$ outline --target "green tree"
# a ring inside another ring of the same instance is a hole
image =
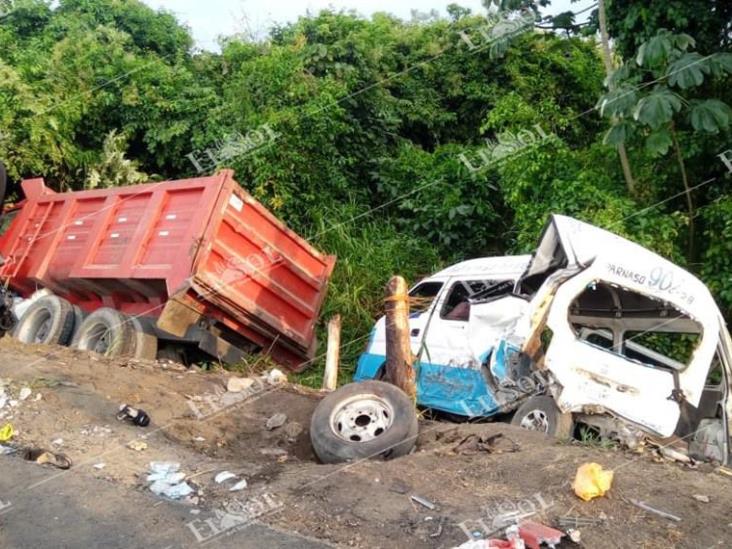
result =
[[[672,150],[677,163],[686,198],[689,229],[689,259],[693,261],[695,238],[694,229],[696,216],[692,188],[680,139],[680,132],[699,132],[716,135],[728,129],[732,123],[732,109],[723,101],[710,95],[710,86],[703,86],[708,79],[723,79],[732,73],[732,53],[718,53],[705,56],[691,50],[696,42],[688,34],[674,34],[662,29],[658,34],[640,46],[633,63],[625,63],[611,78],[615,88],[600,99],[600,112],[613,119],[613,124],[604,141],[613,145],[623,145],[637,132],[644,139],[647,152],[653,157],[662,157]]]
[[[101,187],[115,187],[150,182],[150,177],[146,174],[139,171],[137,163],[125,157],[126,145],[126,137],[112,131],[104,140],[102,155],[97,164],[90,169],[85,186],[91,189]]]
[[[651,2],[643,0],[607,0],[610,33],[621,56],[627,59],[631,58],[641,45],[656,36],[659,30],[666,29],[673,33],[685,33],[693,37],[699,50],[707,52],[729,51],[732,44],[732,5],[728,0],[668,0],[661,2]]]

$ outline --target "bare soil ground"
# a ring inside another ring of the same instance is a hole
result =
[[[732,479],[706,463],[695,469],[658,458],[651,450],[639,453],[561,442],[501,423],[463,424],[422,420],[417,450],[407,457],[387,462],[367,461],[338,466],[318,464],[310,448],[308,432],[310,417],[321,396],[317,392],[288,384],[266,386],[244,399],[226,391],[227,372],[206,372],[170,364],[107,360],[62,348],[23,346],[6,338],[0,342],[0,377],[7,393],[15,399],[23,387],[32,388],[32,395],[12,407],[9,402],[0,411],[0,427],[10,421],[17,432],[12,444],[20,447],[35,446],[65,452],[75,465],[66,473],[50,469],[43,481],[16,480],[14,490],[38,489],[42,483],[63,482],[63,475],[82,475],[137,491],[148,491],[147,475],[150,461],[178,461],[197,493],[187,502],[163,502],[170,505],[189,505],[191,516],[204,522],[232,500],[266,492],[283,505],[259,517],[260,522],[339,546],[433,548],[452,547],[468,540],[461,524],[470,532],[492,527],[495,512],[516,509],[538,512],[534,518],[556,527],[559,516],[577,516],[594,519],[598,523],[580,527],[583,547],[725,547],[732,541]],[[586,503],[576,498],[570,486],[578,465],[592,460],[616,472],[612,489],[606,496]],[[503,433],[494,451],[464,455],[453,450],[470,433],[485,435]],[[144,409],[152,416],[152,424],[145,429],[115,420],[115,413],[122,402]],[[248,487],[240,492],[229,492],[228,485],[215,483],[214,475],[226,469],[248,480]],[[677,522],[641,510],[628,502],[633,498],[682,518]],[[269,431],[264,425],[275,412],[287,414],[285,425]],[[433,510],[410,499],[415,494],[435,504]],[[130,449],[129,442],[144,443],[145,450]],[[693,495],[709,496],[709,504],[696,500]],[[200,541],[191,535],[191,547]],[[577,546],[565,541],[561,547]]]

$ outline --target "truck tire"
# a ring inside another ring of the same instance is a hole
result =
[[[573,431],[574,425],[571,413],[563,413],[557,407],[553,398],[546,395],[532,396],[524,402],[516,411],[510,423],[526,429],[537,431],[562,439],[571,438]]]
[[[395,386],[384,382],[371,380],[349,384],[333,392],[324,398],[317,407],[312,417],[310,433],[312,446],[322,463],[336,463],[369,458],[390,459],[408,454],[415,446],[418,433],[418,423],[414,405],[404,392]]]
[[[77,331],[83,323],[87,316],[87,315],[79,306],[73,305],[75,319],[74,324],[74,331],[72,336],[71,341],[73,341],[73,336],[75,336]]]
[[[140,359],[155,361],[157,357],[158,349],[158,339],[152,326],[148,319],[141,317],[131,317],[131,321],[136,337],[134,357]]]
[[[111,308],[101,308],[89,315],[81,325],[76,333],[72,346],[77,349],[95,352],[108,358],[113,358],[126,356],[131,357],[135,354],[137,343],[137,334],[130,318],[123,314]]]
[[[17,319],[13,311],[13,300],[12,298],[2,285],[0,285],[0,338],[4,337],[5,334],[13,331],[17,324]]]
[[[14,331],[14,335],[19,341],[29,344],[48,344],[69,345],[73,334],[75,319],[74,308],[68,301],[57,296],[50,295],[41,298],[34,302],[23,314]]]

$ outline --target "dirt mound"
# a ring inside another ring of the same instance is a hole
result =
[[[515,510],[535,513],[534,518],[555,526],[560,517],[580,517],[591,522],[580,527],[584,547],[722,547],[732,536],[732,523],[728,512],[732,504],[731,479],[707,464],[695,470],[657,458],[653,452],[635,453],[561,442],[502,423],[462,424],[422,420],[416,452],[389,462],[367,461],[343,465],[317,465],[308,440],[309,419],[320,397],[319,393],[288,384],[273,386],[263,383],[247,394],[226,392],[227,372],[204,372],[175,365],[133,361],[111,361],[62,348],[26,347],[4,338],[0,343],[0,378],[14,401],[23,387],[31,388],[30,397],[0,410],[17,431],[16,444],[61,449],[75,462],[70,474],[87,475],[150,493],[145,478],[151,461],[178,461],[196,491],[196,510],[204,520],[234,497],[227,486],[215,483],[215,474],[228,469],[249,483],[239,497],[266,492],[282,504],[276,512],[259,518],[261,522],[343,546],[432,548],[451,547],[467,540],[469,535],[490,533],[499,514]],[[606,497],[582,503],[569,487],[578,466],[591,460],[615,471],[614,485]],[[143,429],[114,419],[119,405],[124,402],[143,409],[152,416],[152,425]],[[629,503],[633,498],[682,518],[675,522],[647,512]],[[144,443],[142,451],[129,448],[131,440]],[[709,503],[694,499],[694,495],[708,496]],[[427,499],[427,506],[411,498]]]

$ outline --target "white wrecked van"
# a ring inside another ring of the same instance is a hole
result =
[[[410,317],[411,341],[416,360],[418,405],[472,418],[513,412],[513,423],[559,436],[571,436],[578,423],[590,426],[603,436],[617,438],[631,446],[649,435],[668,443],[674,440],[690,455],[726,463],[730,460],[729,432],[732,343],[723,318],[708,289],[699,279],[649,250],[606,231],[567,217],[552,215],[533,256],[478,259],[458,264],[416,284],[410,293],[417,304]],[[401,420],[389,414],[389,401],[363,393],[369,409],[367,416],[380,419],[376,430],[363,420],[347,427],[349,445],[369,441],[371,451],[376,437],[389,441],[388,431]],[[382,317],[375,326],[367,350],[360,358],[354,381],[382,379],[385,361],[385,322]],[[331,399],[332,417],[339,417],[337,399]],[[359,407],[350,396],[349,411]],[[341,423],[331,423],[335,435]]]

